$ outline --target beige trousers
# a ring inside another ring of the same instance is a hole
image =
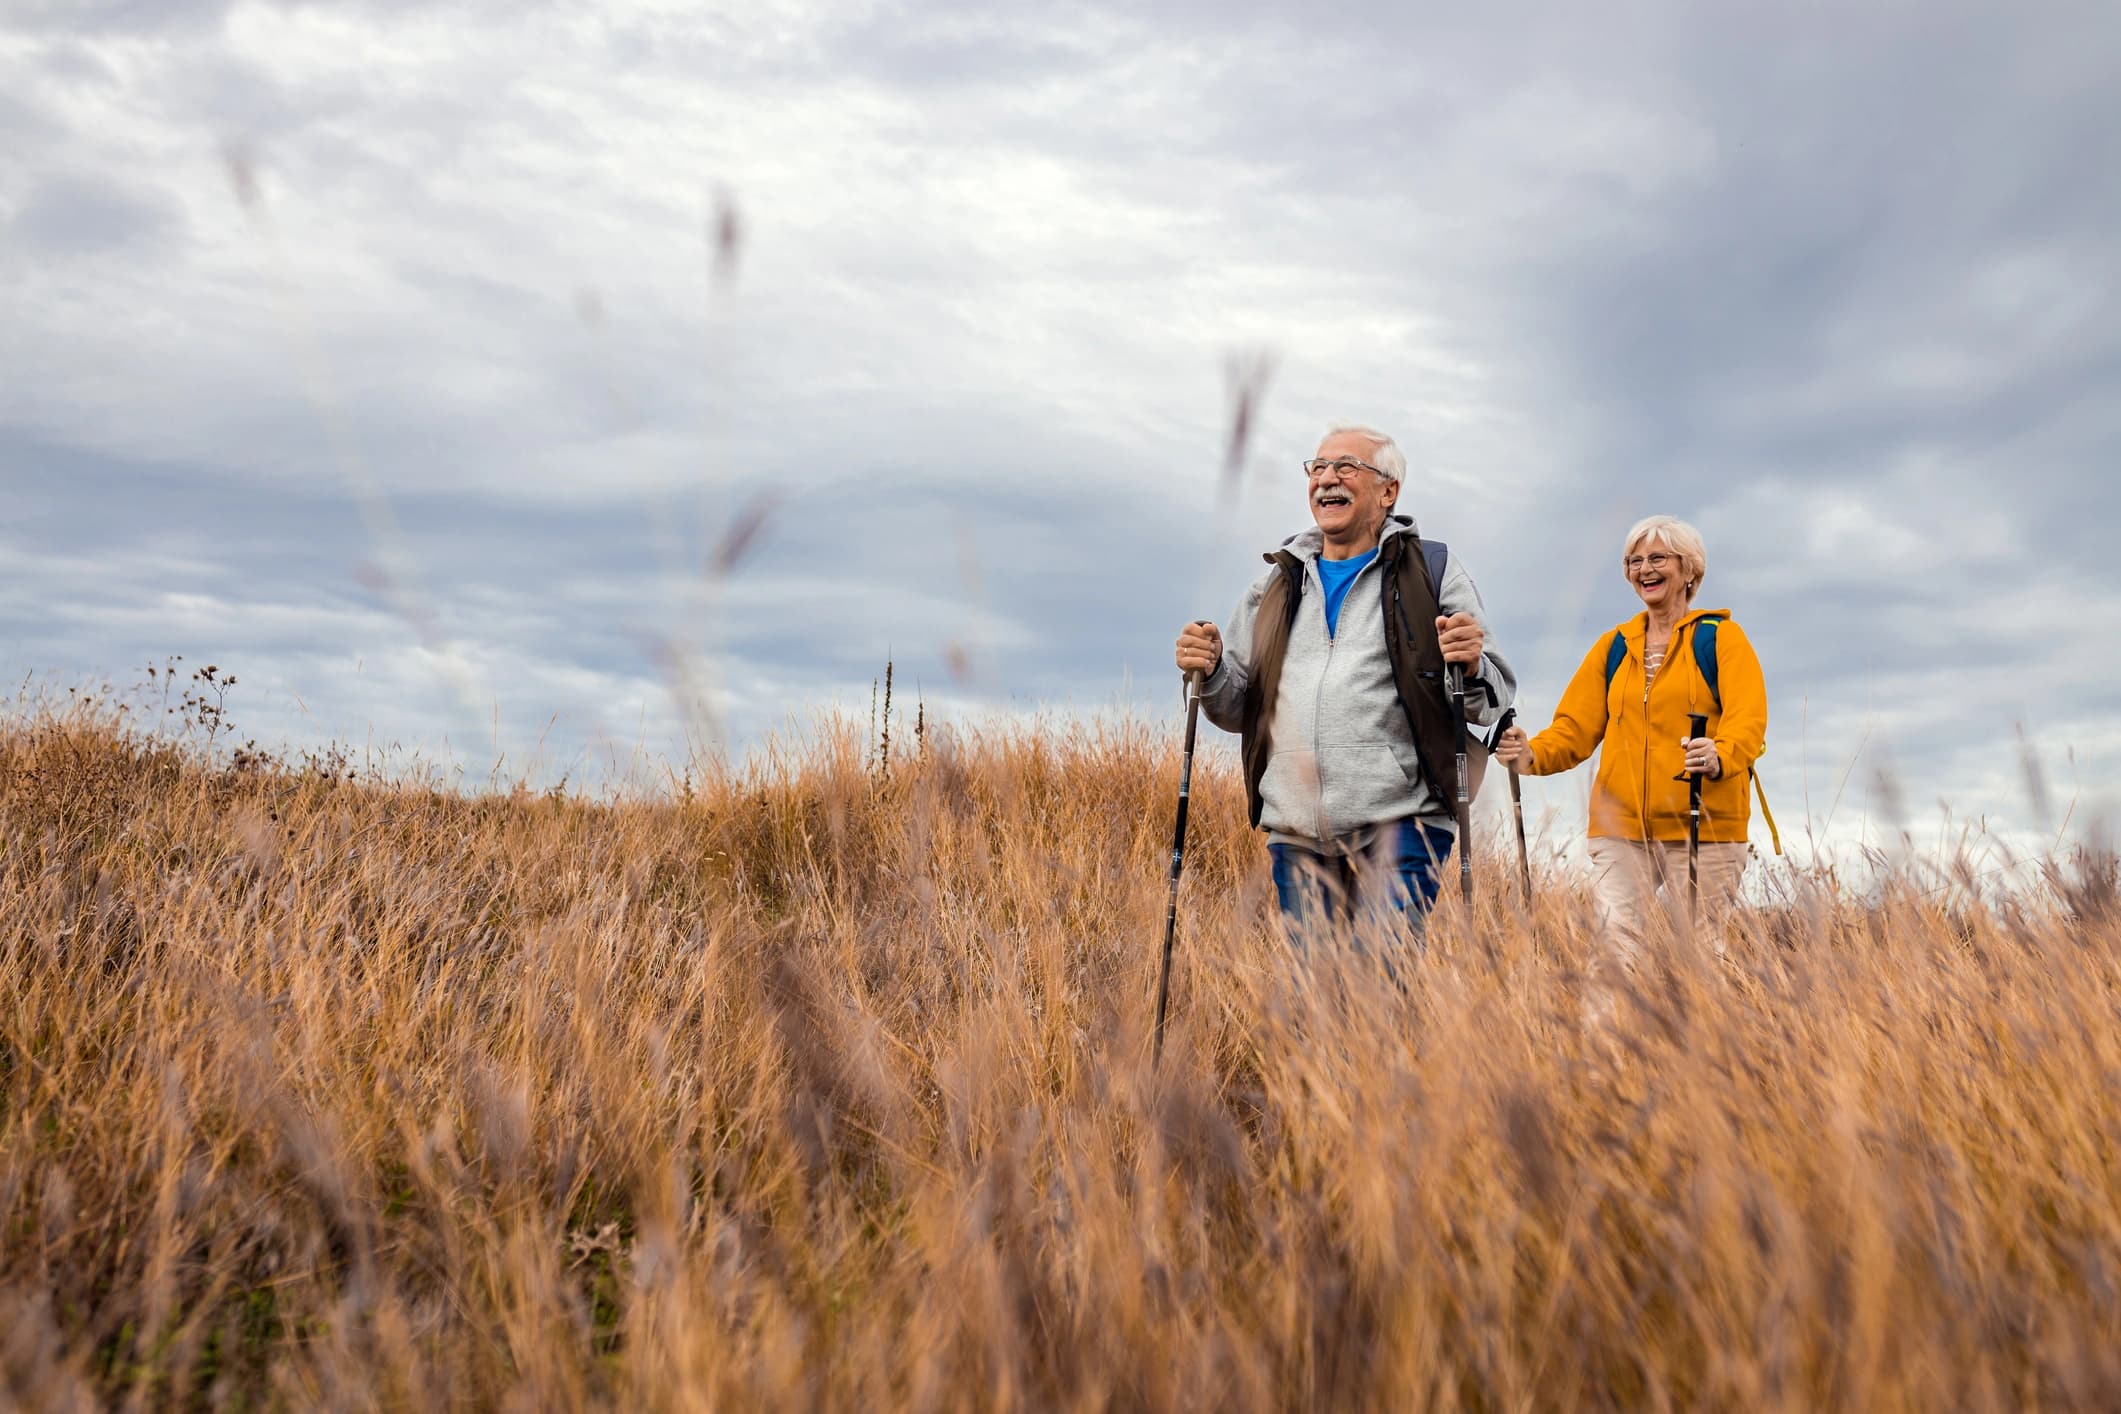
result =
[[[1659,904],[1675,933],[1683,938],[1688,932],[1688,866],[1686,842],[1642,842],[1595,837],[1588,840],[1595,897],[1601,919],[1624,961],[1632,963]],[[1748,862],[1749,846],[1745,843],[1700,843],[1698,858],[1700,921],[1709,926],[1731,906]]]

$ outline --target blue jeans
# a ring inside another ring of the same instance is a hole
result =
[[[1269,844],[1273,878],[1281,911],[1300,947],[1305,933],[1321,925],[1383,922],[1395,915],[1405,918],[1418,939],[1441,888],[1443,869],[1455,846],[1455,830],[1452,825],[1430,823],[1411,817],[1383,830],[1367,852],[1355,856],[1325,855],[1298,845]]]

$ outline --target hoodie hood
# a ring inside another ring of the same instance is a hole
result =
[[[1301,560],[1315,559],[1323,550],[1324,537],[1322,529],[1314,525],[1289,536],[1274,550],[1265,553],[1262,558],[1270,562],[1286,551]],[[1404,533],[1418,535],[1418,529],[1412,517],[1394,513],[1388,516],[1380,532],[1379,547],[1392,537]]]
[[[1617,626],[1633,649],[1639,654],[1647,633],[1648,613],[1645,609]],[[1732,612],[1727,608],[1702,607],[1689,610],[1675,625],[1675,629],[1687,627],[1703,617],[1714,616],[1729,620]]]

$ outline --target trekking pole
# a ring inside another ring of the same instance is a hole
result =
[[[1522,899],[1528,907],[1531,901],[1531,880],[1521,795],[1521,781],[1517,767],[1513,764],[1509,768],[1510,787],[1519,857]],[[1514,725],[1516,710],[1512,707],[1504,710],[1494,729],[1494,739],[1498,739]]]
[[[1701,805],[1701,790],[1702,776],[1699,771],[1684,771],[1679,778],[1689,782],[1688,851],[1689,909],[1690,925],[1698,921],[1698,859]],[[1704,736],[1707,725],[1707,714],[1689,713],[1690,740]]]
[[[1449,693],[1456,745],[1456,813],[1460,867],[1461,898],[1470,909],[1472,901],[1472,878],[1470,808],[1466,738],[1467,726],[1465,676],[1463,664],[1446,663],[1447,689]]]
[[[1155,1022],[1152,1068],[1159,1067],[1167,1012],[1171,966],[1177,918],[1178,900],[1190,795],[1190,778],[1196,735],[1202,675],[1196,670],[1185,674],[1187,706],[1180,779],[1169,874],[1167,917],[1163,940]]]

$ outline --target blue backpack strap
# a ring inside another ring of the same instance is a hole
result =
[[[1442,590],[1449,557],[1448,546],[1445,542],[1422,540],[1423,556],[1432,591],[1438,602],[1438,613],[1442,613]],[[1469,675],[1467,685],[1469,690],[1484,693],[1489,706],[1500,705],[1494,686],[1482,678],[1474,678]]]
[[[1422,544],[1431,586],[1440,604],[1442,588],[1448,560],[1448,547],[1444,542],[1423,540]]]
[[[1722,620],[1720,615],[1709,615],[1696,620],[1691,636],[1693,651],[1697,667],[1719,712],[1722,708],[1720,693],[1716,639],[1717,626]]]
[[[1624,629],[1617,629],[1610,642],[1605,665],[1605,682],[1608,689],[1626,655],[1626,641]]]

